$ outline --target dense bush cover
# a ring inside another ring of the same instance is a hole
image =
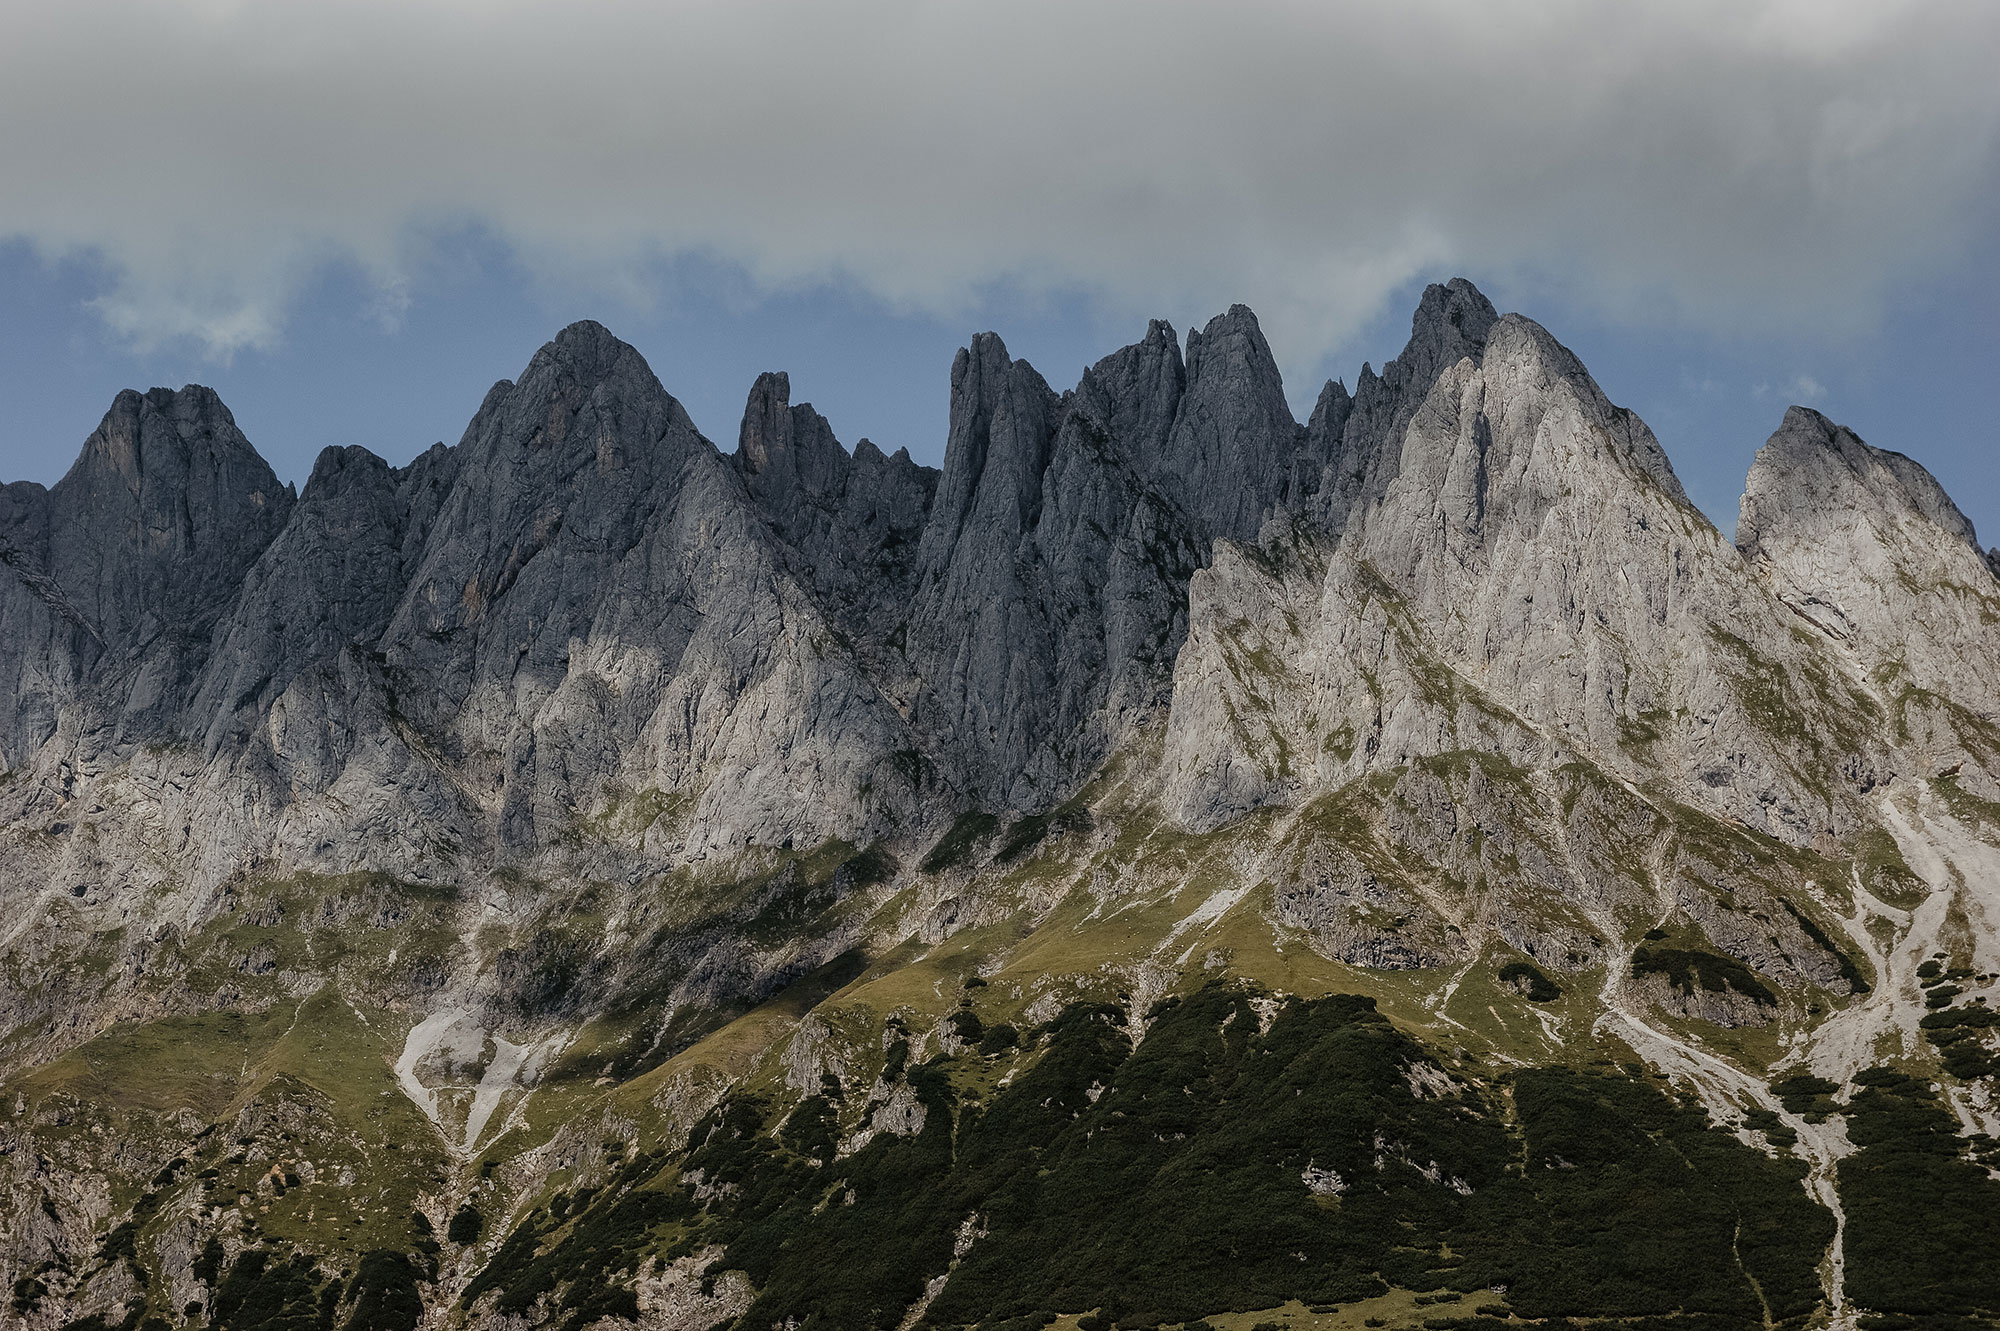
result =
[[[631,1317],[638,1314],[634,1295],[620,1282],[655,1249],[675,1255],[689,1250],[678,1223],[693,1219],[696,1208],[689,1188],[660,1186],[671,1173],[660,1157],[644,1152],[619,1167],[603,1188],[558,1197],[548,1208],[531,1211],[462,1294],[459,1302],[466,1307],[497,1290],[496,1311],[523,1315],[545,1296],[552,1296],[563,1314],[553,1325],[572,1331],[607,1315]],[[739,1123],[767,1108],[754,1100],[738,1107]]]
[[[1921,1318],[1923,1327],[1944,1326],[1943,1316],[2000,1317],[2000,1183],[1967,1157],[1968,1142],[1959,1136],[1957,1119],[1928,1084],[1901,1072],[1879,1067],[1859,1074],[1847,1111],[1849,1137],[1861,1149],[1839,1165],[1838,1185],[1847,1216],[1845,1247],[1849,1293],[1856,1303],[1880,1312]]]
[[[1777,1318],[1804,1317],[1820,1300],[1816,1263],[1833,1235],[1832,1218],[1803,1192],[1803,1166],[1768,1158],[1713,1127],[1700,1107],[1676,1102],[1642,1079],[1550,1068],[1522,1071],[1512,1083],[1521,1132],[1521,1167],[1476,1199],[1463,1242],[1468,1253],[1459,1286],[1506,1285],[1514,1311],[1529,1317],[1633,1316],[1699,1313],[1761,1326],[1763,1301]]]
[[[1831,1217],[1803,1192],[1801,1166],[1746,1147],[1651,1081],[1613,1070],[1524,1069],[1494,1086],[1446,1069],[1360,997],[1285,1001],[1263,1028],[1248,991],[1222,984],[1158,1007],[1136,1052],[1122,1009],[1081,1003],[1021,1039],[1034,1057],[986,1104],[959,1101],[943,1058],[896,1068],[926,1112],[915,1136],[877,1135],[853,1155],[838,1158],[832,1094],[808,1096],[788,1113],[755,1096],[727,1100],[694,1129],[682,1161],[640,1157],[598,1194],[530,1215],[465,1295],[468,1303],[498,1290],[497,1310],[522,1312],[547,1295],[571,1327],[616,1312],[643,1250],[672,1255],[722,1243],[721,1268],[745,1271],[758,1295],[739,1327],[795,1323],[808,1331],[898,1326],[937,1275],[950,1274],[922,1318],[927,1327],[1037,1328],[1061,1314],[1094,1310],[1097,1327],[1179,1326],[1218,1312],[1263,1309],[1294,1299],[1329,1307],[1399,1287],[1438,1291],[1439,1326],[1497,1325],[1454,1295],[1503,1286],[1513,1311],[1528,1317],[1670,1319],[1675,1330],[1733,1331],[1803,1321],[1820,1298],[1815,1267],[1832,1235]]]
[[[217,1290],[213,1306],[212,1323],[229,1331],[328,1331],[340,1292],[339,1282],[325,1282],[310,1257],[300,1253],[287,1259],[280,1253],[255,1247],[240,1254]]]
[[[1928,1042],[1938,1049],[1946,1071],[1958,1080],[1969,1081],[2000,1074],[2000,1060],[1983,1043],[1982,1036],[2000,1023],[2000,1011],[1978,1003],[1955,1007],[1949,1006],[1961,991],[1955,986],[1947,984],[1933,989],[1925,1005],[1933,1009],[1919,1023]]]
[[[349,1289],[351,1310],[345,1324],[345,1331],[414,1331],[422,1317],[423,1307],[418,1288],[418,1268],[405,1253],[388,1250],[372,1250],[364,1254]]]
[[[1501,984],[1518,987],[1531,1002],[1550,1002],[1560,997],[1562,992],[1559,986],[1539,968],[1526,961],[1514,961],[1501,966],[1497,975]]]
[[[478,1241],[484,1226],[483,1216],[475,1206],[468,1202],[460,1207],[453,1215],[447,1227],[447,1237],[450,1242],[460,1245],[472,1244]]]
[[[1776,996],[1756,974],[1736,958],[1695,950],[1642,946],[1633,955],[1632,964],[1635,974],[1654,973],[1664,975],[1672,986],[1684,993],[1693,993],[1696,988],[1714,992],[1732,990],[1766,1006],[1776,1006]]]

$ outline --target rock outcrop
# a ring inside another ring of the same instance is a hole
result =
[[[193,386],[181,391],[121,392],[66,476],[47,492],[30,485],[9,486],[0,528],[12,576],[0,593],[0,751],[8,771],[26,765],[69,722],[94,732],[92,747],[146,742],[170,727],[207,655],[209,633],[239,591],[243,575],[290,518],[294,498],[250,445],[213,391]]]
[[[1261,544],[1217,562],[1192,588],[1190,647],[1179,659],[1169,741],[1175,808],[1195,826],[1216,826],[1265,801],[1292,799],[1425,754],[1494,746],[1531,766],[1573,752],[1630,782],[1667,780],[1679,799],[1794,842],[1848,835],[1861,818],[1857,803],[1890,765],[1883,747],[1853,725],[1873,704],[1850,679],[1829,669],[1822,643],[1803,641],[1742,558],[1688,501],[1657,442],[1639,419],[1609,403],[1572,355],[1538,326],[1514,314],[1498,319],[1477,292],[1462,284],[1427,292],[1406,351],[1378,377],[1365,373],[1304,520],[1267,529]]]
[[[1908,457],[1877,449],[1808,408],[1794,407],[1757,456],[1742,499],[1735,543],[1780,602],[1834,642],[1908,745],[1922,755],[1924,773],[1958,764],[1964,780],[1988,799],[2000,797],[1989,775],[2000,755],[2000,664],[1995,655],[1995,631],[2000,628],[2000,579],[1969,522],[1930,474]]]

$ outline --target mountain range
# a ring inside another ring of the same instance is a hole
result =
[[[29,1328],[562,1328],[1502,1327],[2000,1326],[2000,1013],[2000,560],[1924,468],[1798,406],[1756,455],[1732,536],[1690,504],[1660,443],[1545,330],[1459,280],[1425,291],[1403,353],[1295,419],[1255,315],[1238,305],[1184,338],[1161,321],[1060,392],[986,333],[955,357],[942,470],[837,435],[775,372],[753,384],[733,453],[705,439],[637,352],[594,323],[571,325],[484,398],[461,439],[396,468],[361,447],[325,449],[301,491],[281,482],[207,388],[121,393],[61,482],[0,491],[0,1263],[13,1324]]]

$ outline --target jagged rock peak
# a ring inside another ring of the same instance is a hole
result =
[[[108,468],[135,486],[150,471],[172,463],[169,453],[185,456],[190,448],[202,448],[218,458],[264,463],[239,428],[228,408],[212,388],[191,383],[178,391],[158,386],[143,393],[132,389],[119,391],[97,428],[85,442],[71,473],[95,467]]]
[[[1340,383],[1327,382],[1304,431],[1291,494],[1294,504],[1312,509],[1323,527],[1338,532],[1354,508],[1378,498],[1403,464],[1401,441],[1415,414],[1449,370],[1468,359],[1479,365],[1500,318],[1492,304],[1469,280],[1457,278],[1427,287],[1412,317],[1411,335],[1402,352],[1377,373],[1371,364],[1363,363],[1352,395]],[[1517,320],[1536,335],[1541,331],[1526,320]]]
[[[1343,415],[1346,410],[1351,408],[1353,397],[1342,380],[1330,379],[1325,382],[1315,404],[1312,419],[1316,421]]]
[[[1191,360],[1205,341],[1233,336],[1245,338],[1260,345],[1264,341],[1259,323],[1253,311],[1242,303],[1232,303],[1226,312],[1212,317],[1202,330],[1190,329],[1188,337],[1189,353]],[[1156,325],[1163,321],[1151,321]]]
[[[1329,379],[1323,386],[1305,427],[1304,442],[1295,460],[1288,496],[1297,505],[1313,498],[1325,482],[1325,469],[1338,451],[1355,407],[1355,398],[1340,380]]]
[[[775,450],[782,449],[788,432],[789,394],[789,375],[782,371],[767,371],[758,375],[750,391],[739,430],[738,451],[739,464],[747,473],[754,474],[769,470]]]
[[[1427,288],[1414,315],[1410,342],[1379,378],[1356,394],[1356,413],[1365,416],[1377,442],[1398,438],[1414,412],[1440,388],[1456,394],[1454,368],[1468,361],[1487,381],[1486,392],[1505,384],[1508,396],[1522,404],[1550,405],[1565,394],[1609,429],[1617,443],[1612,452],[1683,507],[1693,511],[1669,459],[1648,427],[1631,411],[1612,403],[1577,356],[1539,323],[1518,313],[1497,314],[1493,305],[1470,281],[1461,278]],[[1548,390],[1559,382],[1566,387],[1553,397]]]
[[[1286,492],[1301,431],[1290,412],[1279,369],[1252,311],[1239,303],[1187,336],[1186,391],[1156,475],[1162,485],[1203,518],[1211,535],[1253,539],[1267,512]]]
[[[1783,603],[1837,639],[1879,680],[1901,679],[1989,718],[2000,717],[2000,677],[1992,668],[1991,624],[2000,620],[2000,592],[1990,555],[1979,546],[1972,525],[1927,470],[1903,455],[1872,447],[1815,411],[1795,406],[1758,454],[1745,484],[1736,536],[1737,547]]]
[[[1463,277],[1427,287],[1412,318],[1411,338],[1397,360],[1417,383],[1428,383],[1449,366],[1468,356],[1477,360],[1483,352],[1490,330],[1501,318],[1493,305],[1473,283]]]
[[[951,374],[950,423],[942,473],[922,544],[921,565],[936,570],[949,556],[967,523],[1019,533],[1032,526],[1039,509],[1042,473],[1046,467],[1060,399],[1028,361],[1013,361],[997,333],[980,333],[955,356]]]
[[[1100,427],[1138,467],[1151,469],[1162,459],[1187,386],[1186,368],[1173,325],[1163,320],[1151,320],[1144,338],[1103,358],[1084,372],[1070,407]]]
[[[1871,507],[1906,508],[1951,538],[1962,542],[1984,558],[1974,527],[1927,469],[1904,455],[1870,446],[1849,430],[1807,406],[1790,406],[1780,427],[1757,454],[1741,503],[1735,544],[1750,558],[1759,558],[1768,526],[1801,515],[1806,507],[1823,508],[1838,504],[1865,504]]]
[[[242,572],[283,526],[295,499],[236,425],[232,415],[212,388],[191,384],[178,391],[163,388],[119,393],[66,476],[49,492],[48,570],[112,638],[152,616],[155,623],[186,624],[229,596]]]
[[[637,351],[594,320],[581,320],[567,326],[542,348],[542,353],[564,359],[584,377],[597,377],[589,371],[595,369],[599,375],[614,372],[628,357],[637,356]]]
[[[1232,304],[1226,313],[1214,317],[1200,330],[1190,329],[1187,338],[1187,358],[1190,377],[1198,377],[1206,372],[1233,377],[1246,375],[1260,381],[1276,377],[1276,363],[1254,312],[1243,304]],[[1149,341],[1156,328],[1166,327],[1159,320],[1149,327]]]
[[[488,394],[461,441],[478,459],[546,457],[557,474],[536,483],[545,484],[565,475],[576,454],[594,453],[601,468],[641,463],[654,446],[671,435],[696,433],[681,406],[662,386],[641,353],[593,321],[580,321],[567,327],[537,351],[517,381],[499,381]]]
[[[384,484],[394,471],[390,464],[367,448],[357,445],[327,446],[319,454],[301,495],[301,503],[313,503],[344,494],[358,487],[372,490]]]
[[[735,462],[753,493],[776,507],[783,507],[802,495],[825,494],[837,489],[851,459],[835,437],[829,423],[808,404],[791,405],[789,378],[784,372],[760,373],[750,392],[740,428]]]
[[[515,386],[526,390],[552,374],[558,381],[590,388],[608,384],[631,384],[649,395],[670,398],[641,353],[595,321],[585,320],[570,324],[539,349]]]

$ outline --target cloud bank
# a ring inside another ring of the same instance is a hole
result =
[[[663,260],[690,253],[740,267],[762,288],[844,282],[900,307],[950,315],[996,284],[1087,294],[1120,314],[1252,303],[1285,353],[1317,356],[1351,335],[1413,276],[1450,267],[1509,278],[1609,314],[1721,332],[1867,328],[1901,284],[1947,272],[2000,216],[2000,6],[1977,0],[1677,0],[1670,4],[1400,0],[1393,4],[1116,2],[558,3],[547,0],[72,0],[60,6],[10,5],[0,36],[0,231],[52,257],[89,256],[111,275],[98,312],[138,347],[188,338],[218,357],[280,338],[289,301],[328,263],[359,264],[394,308],[434,238],[475,226],[498,236],[541,279],[640,292]]]

